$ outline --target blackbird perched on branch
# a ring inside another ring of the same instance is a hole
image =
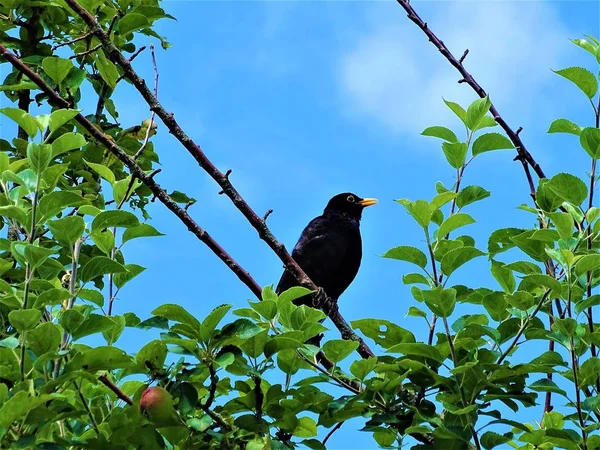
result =
[[[335,196],[329,201],[322,215],[312,220],[303,231],[291,255],[311,280],[325,292],[333,301],[337,301],[339,297],[349,286],[357,274],[361,263],[362,253],[362,242],[360,232],[360,224],[363,208],[376,204],[378,200],[371,198],[363,198],[351,193],[343,193]],[[285,270],[276,288],[278,294],[290,288],[299,284],[289,271]],[[295,304],[313,306],[311,296],[305,296],[295,300]]]

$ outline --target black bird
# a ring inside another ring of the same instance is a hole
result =
[[[360,233],[360,224],[363,208],[376,204],[378,200],[371,198],[363,198],[351,193],[343,193],[335,196],[329,201],[322,215],[312,220],[303,231],[291,254],[294,259],[312,281],[326,293],[332,300],[337,301],[340,296],[349,286],[357,274],[361,263],[362,253],[362,241]],[[300,284],[286,268],[276,288],[277,294]],[[295,300],[295,304],[312,306],[311,296],[305,296]]]

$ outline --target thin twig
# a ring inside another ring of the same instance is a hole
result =
[[[153,130],[154,126],[155,111],[152,111],[151,114],[148,127],[147,128],[144,140],[141,147],[136,153],[132,159],[137,160],[141,155],[149,142],[150,134]],[[150,48],[153,66],[154,72],[154,96],[158,98],[158,90],[159,74],[156,61],[155,50],[154,45],[150,45]]]
[[[517,344],[518,341],[529,324],[530,322],[537,314],[541,309],[545,303],[551,291],[549,288],[544,294],[541,298],[533,312],[526,319],[521,326],[510,345],[502,354],[496,364],[501,364],[504,360],[510,353]]]
[[[94,52],[102,48],[102,44],[99,44],[95,46],[94,47],[83,52],[77,53],[73,55],[70,56],[69,59],[76,59],[74,58],[85,56]]]
[[[262,240],[266,242],[273,251],[278,256],[295,279],[303,286],[314,291],[318,291],[318,286],[314,284],[306,274],[294,260],[284,246],[277,240],[264,221],[249,205],[230,182],[227,176],[220,171],[208,158],[202,150],[184,131],[171,113],[167,112],[149,88],[146,83],[136,72],[130,63],[113,43],[93,16],[75,0],[64,0],[68,5],[80,16],[102,43],[109,59],[114,63],[122,68],[124,76],[128,78],[148,104],[165,125],[173,136],[183,145],[194,158],[200,167],[206,171],[220,186],[222,190],[255,229]],[[332,321],[342,334],[348,336],[349,331],[352,339],[359,342],[358,353],[365,359],[374,354],[367,345],[346,323],[342,323],[330,317]]]
[[[273,209],[269,209],[265,214],[263,217],[263,219],[265,222],[272,213],[273,213]]]
[[[96,421],[90,407],[81,390],[81,386],[75,381],[74,380],[74,384],[78,392],[79,397],[90,419],[92,426],[98,435],[100,435],[100,432]]]
[[[409,19],[415,23],[427,36],[429,40],[448,61],[453,66],[458,70],[466,83],[482,98],[486,97],[487,93],[464,67],[462,61],[456,59],[446,46],[433,32],[420,17],[411,5],[409,0],[397,0],[397,2],[405,11]],[[514,145],[517,152],[521,157],[524,167],[528,164],[531,166],[539,178],[546,178],[545,174],[540,166],[526,148],[519,136],[507,123],[502,117],[494,105],[490,105],[490,111],[493,117],[506,133],[509,138]],[[531,175],[526,173],[526,176],[531,177]],[[68,0],[69,3],[73,0]]]
[[[70,45],[79,41],[86,39],[92,35],[92,32],[88,32],[83,35],[65,42],[58,44],[54,45],[52,48],[53,52],[54,51],[61,47],[68,45]]]
[[[99,381],[101,382],[114,392],[116,396],[130,406],[133,405],[133,400],[123,392],[122,392],[120,388],[109,379],[106,374],[98,376]]]
[[[212,404],[214,401],[216,393],[218,379],[216,373],[213,362],[208,365],[210,377],[209,395],[206,401],[203,405],[202,408],[206,410],[211,408]]]
[[[344,423],[343,420],[342,422],[338,422],[326,436],[322,442],[323,446],[325,446],[327,442],[334,433],[341,428],[341,427]]]

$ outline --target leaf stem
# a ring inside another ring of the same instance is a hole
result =
[[[510,353],[517,344],[520,338],[532,319],[534,318],[541,309],[546,301],[551,291],[552,290],[548,289],[541,298],[532,314],[527,316],[526,320],[523,323],[509,346],[500,357],[497,364],[501,364],[504,360]]]

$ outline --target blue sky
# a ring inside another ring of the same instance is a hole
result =
[[[346,191],[379,198],[380,203],[364,212],[362,226],[364,257],[358,277],[339,302],[347,320],[369,317],[390,319],[425,339],[426,329],[422,321],[404,316],[409,307],[416,304],[400,277],[412,267],[377,256],[396,245],[424,246],[421,232],[394,198],[432,198],[436,180],[451,186],[455,174],[446,164],[437,140],[418,135],[426,126],[440,124],[462,132],[460,123],[442,102],[442,97],[465,104],[476,98],[468,86],[457,84],[457,74],[394,2],[230,2],[166,1],[163,7],[179,20],[162,22],[157,29],[174,44],[168,51],[157,50],[160,79],[159,98],[222,171],[232,169],[232,181],[258,213],[274,208],[268,223],[275,235],[291,249],[306,223],[320,213],[331,195]],[[514,128],[523,126],[522,138],[548,175],[567,170],[585,178],[590,163],[574,137],[545,134],[552,120],[563,116],[584,125],[593,125],[592,109],[583,95],[550,70],[579,64],[598,72],[591,57],[567,39],[600,34],[599,3],[570,1],[472,2],[413,2],[414,7],[458,57],[468,47],[467,67],[488,92],[501,113]],[[168,236],[128,244],[127,260],[148,266],[148,271],[123,291],[117,310],[128,308],[145,317],[159,303],[178,302],[200,318],[221,302],[241,307],[251,295],[227,268],[158,204],[151,209],[155,225]],[[216,195],[220,188],[196,166],[191,158],[160,125],[155,144],[165,167],[158,180],[170,189],[179,188],[200,201],[190,209],[194,217],[263,285],[277,282],[283,266],[225,197]],[[480,249],[486,250],[488,234],[499,227],[532,225],[532,217],[514,207],[530,200],[525,178],[511,150],[480,156],[466,171],[465,184],[479,184],[492,192],[492,198],[468,209],[479,224],[470,227]],[[330,441],[331,448],[374,448],[370,434],[357,432],[358,424],[344,426]],[[454,282],[496,288],[483,258],[456,272]],[[116,97],[124,122],[139,123],[148,113],[136,94],[125,89]],[[136,60],[135,67],[151,81],[152,70],[148,52]],[[148,335],[133,332],[127,345],[137,349]],[[523,415],[522,420],[540,419],[540,408]],[[460,312],[478,312],[464,307]]]
[[[307,221],[320,214],[331,195],[351,190],[362,197],[377,197],[381,203],[365,211],[362,224],[364,262],[354,283],[341,298],[340,307],[347,320],[369,317],[391,319],[424,340],[426,332],[423,322],[404,316],[410,305],[416,305],[400,276],[413,270],[406,264],[378,257],[396,245],[424,246],[421,232],[394,198],[431,199],[436,180],[451,186],[455,175],[445,162],[438,141],[418,135],[428,125],[446,125],[461,133],[462,125],[443,104],[442,97],[465,104],[476,98],[468,86],[456,84],[459,76],[394,2],[252,2],[164,1],[162,6],[179,21],[162,21],[157,28],[174,45],[167,51],[156,48],[160,77],[159,98],[222,171],[233,169],[231,181],[259,214],[274,208],[268,222],[275,235],[291,250]],[[545,134],[552,120],[561,116],[591,126],[594,117],[585,96],[550,70],[579,64],[598,72],[588,54],[567,41],[587,34],[600,35],[600,10],[597,2],[562,1],[412,1],[413,6],[458,57],[468,47],[467,67],[489,94],[501,113],[514,128],[523,126],[522,139],[549,175],[568,170],[584,178],[590,164],[574,137]],[[200,319],[222,302],[242,307],[252,295],[221,262],[160,204],[150,207],[154,225],[167,236],[131,242],[124,247],[127,262],[145,265],[148,270],[124,289],[115,307],[117,313],[132,310],[144,319],[161,303],[179,303]],[[154,142],[164,170],[156,179],[169,190],[178,189],[199,200],[189,212],[263,285],[277,283],[283,266],[262,241],[209,177],[160,125]],[[514,208],[530,199],[520,163],[513,162],[514,152],[504,151],[481,155],[467,170],[464,184],[479,184],[492,192],[492,198],[468,209],[478,223],[469,228],[481,250],[487,248],[487,236],[498,227],[532,225],[532,217]],[[149,117],[147,107],[131,88],[122,86],[115,98],[123,126],[132,126]],[[330,449],[374,448],[372,437],[348,424],[330,439]],[[454,282],[477,286],[496,287],[483,258],[457,271]],[[118,344],[134,352],[149,339],[150,332],[128,331]],[[152,84],[151,56],[147,51],[135,60],[135,67]]]
[[[465,104],[476,98],[467,86],[457,84],[458,76],[395,2],[217,2],[165,1],[163,7],[179,20],[162,22],[157,29],[174,44],[168,51],[157,50],[160,79],[159,98],[222,170],[233,169],[232,181],[258,213],[274,208],[268,223],[275,235],[291,249],[306,223],[321,212],[330,196],[345,191],[379,198],[380,204],[365,211],[362,226],[364,253],[360,274],[340,300],[341,311],[348,320],[367,317],[391,319],[424,340],[427,332],[422,321],[404,316],[409,307],[416,304],[400,277],[413,269],[404,263],[382,259],[378,255],[399,244],[423,247],[423,235],[394,198],[432,198],[436,180],[451,186],[455,173],[446,165],[438,141],[418,135],[425,127],[442,123],[461,133],[461,125],[443,103],[442,97]],[[575,137],[545,134],[552,120],[564,116],[583,125],[592,125],[592,111],[584,96],[550,70],[579,64],[597,71],[590,57],[567,40],[587,34],[599,35],[600,13],[597,2],[413,2],[415,8],[457,56],[469,47],[467,67],[490,94],[499,110],[513,127],[523,126],[522,139],[549,175],[567,170],[585,178],[589,164]],[[143,317],[162,302],[178,302],[200,318],[221,302],[241,307],[251,295],[227,268],[158,204],[151,209],[155,225],[168,236],[129,243],[128,260],[148,266],[147,272],[123,291],[117,310],[132,309]],[[179,188],[200,201],[190,209],[194,217],[263,285],[277,282],[283,266],[225,197],[216,195],[220,188],[198,168],[189,156],[161,126],[155,144],[165,167],[158,180],[170,189]],[[530,200],[521,165],[512,161],[513,151],[483,154],[466,171],[465,184],[479,184],[492,192],[492,198],[468,209],[479,224],[470,227],[480,249],[487,249],[487,237],[495,228],[532,225],[532,217],[514,207]],[[356,431],[361,423],[347,424],[329,441],[332,449],[375,447],[370,434]],[[456,272],[455,281],[475,286],[495,287],[483,258]],[[117,98],[124,120],[137,123],[148,115],[146,107],[133,92],[124,89]],[[135,66],[151,80],[152,70],[148,53],[138,58]],[[149,336],[136,331],[125,344],[136,350]],[[538,407],[522,416],[523,421],[542,417]],[[462,308],[461,313],[479,311]]]

